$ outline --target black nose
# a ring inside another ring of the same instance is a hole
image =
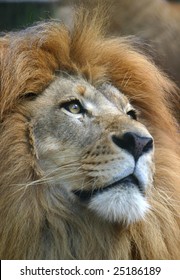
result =
[[[121,137],[114,135],[112,137],[113,142],[119,147],[126,150],[131,154],[134,156],[135,161],[137,161],[141,155],[142,156],[145,153],[149,152],[153,147],[153,139],[150,137],[142,137],[132,132],[127,132]]]

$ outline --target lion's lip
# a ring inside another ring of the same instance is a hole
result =
[[[126,177],[111,184],[102,188],[91,190],[90,191],[80,190],[73,191],[73,192],[82,202],[86,202],[91,199],[91,198],[97,194],[101,194],[102,193],[119,185],[125,184],[129,185],[133,185],[137,186],[141,193],[142,192],[143,194],[143,191],[137,178],[134,174],[131,174]]]

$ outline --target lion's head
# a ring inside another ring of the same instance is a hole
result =
[[[74,29],[71,33],[63,26],[56,22],[41,23],[22,32],[12,33],[1,38],[0,45],[1,96],[0,105],[1,114],[0,143],[1,166],[0,191],[1,238],[0,251],[1,258],[28,258],[33,259],[38,258],[115,259],[140,259],[178,258],[180,245],[179,241],[180,227],[178,208],[180,194],[179,185],[179,157],[177,127],[171,111],[171,100],[175,94],[175,87],[153,64],[147,57],[134,48],[132,39],[113,39],[102,37],[100,23],[95,16],[91,22],[88,14],[83,11],[79,15]]]
[[[124,221],[130,223],[143,218],[148,206],[145,193],[152,184],[153,172],[153,163],[152,159],[153,151],[153,141],[152,137],[147,130],[137,119],[135,110],[130,104],[127,98],[117,89],[110,84],[103,83],[101,86],[93,86],[88,82],[81,78],[76,76],[63,77],[61,73],[50,86],[34,101],[25,104],[26,109],[29,105],[30,130],[31,132],[29,138],[33,137],[34,147],[37,159],[37,163],[42,171],[42,177],[46,178],[48,184],[61,188],[62,193],[69,202],[75,204],[75,207],[86,208],[92,211],[103,219],[105,219],[109,222],[120,222]]]

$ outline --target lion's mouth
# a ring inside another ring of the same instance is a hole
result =
[[[88,191],[82,190],[77,190],[72,192],[83,202],[86,202],[96,195],[99,194],[100,194],[108,190],[118,186],[121,185],[125,185],[127,186],[134,185],[138,188],[141,193],[144,193],[142,188],[138,180],[135,176],[135,175],[132,174],[128,176],[109,185],[103,188],[96,189]]]

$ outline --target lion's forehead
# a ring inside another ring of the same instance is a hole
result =
[[[92,103],[96,103],[99,105],[100,102],[102,105],[106,98],[106,107],[107,105],[107,100],[111,103],[117,106],[118,104],[120,109],[121,108],[127,106],[129,102],[127,98],[120,90],[110,83],[106,82],[101,83],[103,84],[93,85],[91,84],[87,81],[80,77],[70,76],[66,77],[61,76],[56,78],[45,91],[45,95],[49,94],[48,95],[48,98],[55,98],[57,103],[60,98],[67,98],[73,95],[78,98],[83,99]]]

